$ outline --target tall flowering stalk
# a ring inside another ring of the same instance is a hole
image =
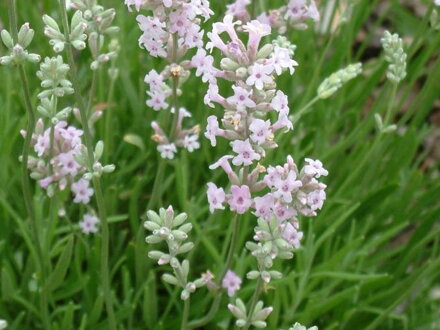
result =
[[[270,269],[275,258],[293,258],[292,251],[300,246],[301,233],[298,216],[315,216],[322,207],[326,197],[324,184],[320,183],[317,179],[328,174],[320,161],[306,158],[304,168],[300,171],[290,155],[283,166],[269,166],[267,169],[259,163],[266,157],[268,151],[277,147],[274,137],[277,132],[290,130],[294,128],[289,118],[289,106],[287,96],[276,87],[275,77],[287,71],[292,75],[297,64],[292,58],[293,53],[291,45],[283,39],[276,40],[272,43],[262,44],[263,38],[271,34],[271,27],[256,20],[243,24],[239,21],[234,21],[232,15],[226,15],[223,21],[214,24],[212,32],[208,33],[210,41],[207,45],[208,50],[218,49],[223,57],[218,68],[213,66],[214,58],[201,48],[192,60],[192,65],[198,68],[197,74],[210,84],[205,99],[205,103],[214,109],[216,103],[225,110],[220,124],[217,116],[208,116],[205,135],[211,142],[212,146],[216,146],[217,138],[221,137],[230,141],[232,153],[224,156],[209,167],[213,170],[221,167],[230,180],[230,187],[218,187],[212,182],[208,183],[208,198],[211,212],[217,209],[224,209],[226,205],[239,216],[250,211],[259,219],[255,237],[256,243],[248,243],[247,247],[257,259],[258,269],[249,273],[247,278],[258,279],[256,291],[247,308],[243,308],[244,304],[238,299],[236,305],[229,305],[230,310],[238,319],[236,325],[241,327],[258,326],[265,326],[265,319],[271,311],[270,307],[264,308],[258,300],[263,287],[273,278],[279,278],[281,274]],[[191,326],[203,326],[214,316],[220,300],[221,291],[216,297],[207,317],[192,322]],[[217,79],[223,79],[232,83],[232,93],[229,97],[220,96]],[[222,281],[226,270],[230,268],[236,242],[233,238],[226,263],[218,279]],[[277,119],[273,122],[268,118],[270,113],[275,113]],[[238,232],[238,226],[234,226],[232,237]],[[239,37],[242,30],[245,38]],[[246,45],[241,39],[247,40]]]
[[[98,209],[99,218],[101,222],[101,278],[108,319],[109,329],[116,329],[116,323],[111,294],[109,266],[109,228],[100,178],[103,173],[112,171],[114,167],[102,166],[99,160],[103,153],[103,142],[98,142],[95,148],[89,123],[88,106],[81,94],[81,88],[77,76],[77,71],[72,48],[80,50],[85,49],[87,37],[92,38],[93,33],[97,33],[97,39],[101,40],[100,34],[94,31],[95,27],[102,32],[109,27],[115,15],[111,13],[107,16],[100,16],[109,19],[96,21],[98,28],[88,21],[91,17],[99,17],[99,13],[103,11],[102,7],[96,7],[96,1],[74,1],[79,10],[75,11],[69,24],[66,4],[66,0],[60,0],[60,9],[63,29],[63,33],[55,20],[46,15],[44,19],[46,25],[45,34],[49,37],[55,51],[60,52],[65,49],[70,69],[70,76],[83,130],[84,145],[79,148],[79,154],[75,158],[78,164],[85,168],[87,172],[79,182],[81,184],[82,180],[92,181]],[[93,217],[87,216],[81,226],[85,232],[93,232],[96,222]],[[90,67],[95,70],[100,62],[99,57],[95,57]],[[96,12],[90,11],[90,18],[86,14],[89,10],[81,5],[89,5],[95,8]],[[77,189],[88,194],[92,192],[83,185]],[[102,43],[98,43],[95,50],[101,50]],[[89,45],[97,41],[89,41]]]
[[[200,26],[202,19],[207,20],[212,14],[207,0],[156,0],[150,1],[124,0],[130,10],[135,9],[136,11],[147,10],[151,13],[148,17],[141,14],[137,16],[139,26],[143,33],[139,39],[139,45],[147,50],[151,56],[162,58],[168,63],[160,73],[153,69],[145,77],[145,82],[149,85],[147,105],[155,111],[166,110],[165,119],[163,124],[169,127],[162,127],[156,120],[151,123],[154,133],[152,139],[158,143],[157,149],[163,159],[173,159],[179,146],[185,148],[191,152],[201,147],[198,141],[199,125],[185,130],[182,125],[184,117],[190,117],[190,113],[179,106],[178,97],[181,93],[180,87],[188,78],[190,74],[185,57],[192,48],[199,48],[203,46],[202,40],[204,32]],[[151,208],[160,197],[160,183],[163,177],[165,163],[161,161],[159,166],[154,185],[150,202],[148,207]],[[174,117],[170,121],[171,113]]]
[[[34,30],[30,28],[29,23],[24,23],[18,31],[16,5],[15,0],[9,0],[10,33],[4,29],[1,32],[1,39],[9,51],[9,55],[4,56],[0,58],[0,65],[15,65],[18,69],[23,90],[25,107],[27,118],[27,130],[21,156],[22,166],[22,171],[21,182],[25,207],[30,220],[30,224],[38,260],[36,262],[39,268],[41,282],[43,287],[47,278],[47,274],[39,234],[36,216],[33,203],[32,190],[27,166],[31,149],[32,139],[32,134],[34,130],[36,119],[31,100],[31,97],[27,75],[24,66],[25,62],[38,63],[41,59],[40,55],[28,52],[26,49],[32,41],[34,36]],[[48,307],[48,301],[47,292],[44,288],[40,292],[40,305],[43,323],[46,328],[50,329],[50,319]],[[6,329],[7,323],[2,320],[1,326]]]

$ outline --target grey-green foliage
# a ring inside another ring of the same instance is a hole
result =
[[[164,252],[159,250],[149,251],[148,256],[152,259],[157,260],[159,265],[170,264],[174,274],[163,274],[162,279],[168,283],[182,288],[181,297],[182,300],[187,300],[191,294],[198,288],[206,284],[205,280],[201,278],[192,282],[188,281],[189,269],[189,261],[185,258],[181,263],[177,256],[188,252],[194,247],[194,243],[190,242],[185,242],[188,238],[188,234],[192,228],[192,223],[184,223],[187,219],[187,213],[182,213],[175,216],[173,208],[171,206],[166,209],[162,208],[159,210],[159,214],[151,210],[147,212],[148,219],[143,226],[153,234],[146,237],[146,242],[150,244],[154,244],[166,242],[168,251]]]
[[[385,54],[385,58],[389,65],[387,73],[387,78],[393,82],[398,83],[403,80],[406,76],[406,63],[407,55],[403,48],[403,43],[401,38],[396,34],[392,34],[386,30],[381,40],[381,41]]]
[[[1,38],[4,44],[9,50],[9,55],[4,56],[0,57],[0,65],[18,65],[22,64],[27,61],[34,63],[40,62],[41,58],[39,54],[29,53],[26,49],[32,41],[35,33],[33,29],[31,29],[29,23],[26,23],[21,26],[17,36],[18,40],[14,40],[10,33],[4,28],[1,32]]]

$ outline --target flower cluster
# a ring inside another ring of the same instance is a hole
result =
[[[396,34],[392,34],[388,31],[385,31],[384,35],[381,40],[382,45],[385,53],[385,57],[386,61],[390,63],[388,67],[387,78],[391,81],[397,84],[401,81],[406,77],[406,63],[407,55],[403,48],[403,43],[401,38]]]
[[[87,26],[85,32],[88,38],[88,45],[93,58],[91,65],[91,70],[97,70],[101,64],[106,62],[116,57],[117,53],[115,50],[111,49],[106,53],[102,52],[106,34],[111,36],[120,31],[118,26],[112,26],[116,13],[114,8],[106,9],[97,3],[97,0],[72,0],[70,7],[76,9],[81,12],[83,19]]]
[[[279,31],[279,33],[285,33],[290,26],[294,28],[301,29],[307,28],[306,21],[311,20],[317,22],[321,18],[314,0],[289,0],[287,4],[277,9],[273,9],[268,12],[264,12],[256,18],[259,22],[266,24]],[[251,15],[247,9],[247,6],[252,2],[249,0],[238,0],[227,6],[227,14],[231,15],[245,23],[251,20]]]
[[[182,147],[191,152],[200,148],[200,144],[198,139],[198,135],[200,131],[200,127],[197,125],[189,129],[183,129],[182,124],[184,118],[190,118],[191,114],[184,108],[180,108],[176,125],[174,137],[174,141],[170,141],[166,134],[162,129],[157,121],[152,121],[151,126],[155,134],[152,137],[153,140],[158,143],[158,148],[157,148],[160,153],[162,158],[167,159],[173,159],[177,151],[177,147]],[[175,109],[171,109],[171,113],[174,113]]]
[[[272,306],[263,308],[264,306],[262,301],[258,301],[253,310],[248,313],[245,305],[241,299],[237,298],[235,304],[228,304],[228,308],[235,317],[237,318],[236,323],[236,327],[244,327],[247,325],[251,325],[257,328],[265,328],[267,325],[265,321],[270,314],[273,310]]]
[[[30,28],[29,23],[24,23],[21,27],[18,33],[18,40],[14,41],[10,33],[4,28],[1,32],[1,38],[4,44],[10,52],[10,54],[5,56],[0,57],[0,64],[3,65],[19,65],[27,61],[34,63],[40,62],[41,58],[39,54],[29,53],[26,49],[32,41],[34,36],[34,30]]]
[[[55,52],[58,53],[63,51],[67,42],[69,42],[74,48],[78,50],[82,50],[86,48],[85,40],[88,38],[85,32],[87,28],[87,24],[84,19],[81,11],[76,11],[72,17],[70,24],[69,36],[69,40],[66,40],[65,35],[61,31],[58,24],[51,16],[47,15],[43,15],[43,22],[45,23],[44,34],[49,38],[49,42]]]
[[[86,168],[77,162],[77,158],[80,150],[79,148],[82,143],[82,139],[83,131],[68,125],[66,121],[61,121],[55,125],[46,129],[41,118],[37,123],[32,139],[32,146],[37,156],[29,156],[28,167],[31,172],[31,177],[37,181],[42,188],[46,189],[49,196],[53,196],[57,188],[62,191],[69,187],[75,196],[73,201],[76,203],[88,204],[93,193],[89,180],[84,179],[83,176],[86,172]],[[53,145],[51,145],[51,134],[52,138]]]
[[[330,97],[346,83],[351,80],[358,76],[362,71],[362,63],[355,63],[357,64],[352,64],[332,74],[322,82],[318,88],[318,98],[325,99]]]
[[[146,242],[150,244],[156,244],[164,241],[167,245],[168,251],[164,252],[157,250],[149,251],[148,256],[152,259],[157,260],[159,265],[163,265],[170,264],[173,270],[173,274],[164,273],[161,278],[166,282],[172,285],[178,286],[182,288],[181,297],[182,300],[187,300],[191,293],[195,292],[196,289],[206,285],[209,281],[208,277],[204,276],[192,282],[188,280],[190,262],[186,259],[180,262],[176,256],[189,252],[195,245],[191,242],[185,242],[192,227],[191,223],[184,223],[187,219],[187,214],[183,213],[175,215],[173,208],[170,205],[166,210],[162,208],[159,210],[159,214],[151,210],[147,212],[148,220],[144,222],[144,227],[153,233],[146,237]]]
[[[163,158],[173,159],[178,147],[183,147],[191,152],[200,147],[198,140],[198,126],[188,129],[182,129],[182,122],[184,117],[189,117],[189,112],[171,108],[168,99],[173,96],[173,101],[182,93],[180,89],[182,83],[186,81],[190,75],[188,61],[183,60],[190,49],[203,47],[203,31],[200,26],[203,17],[206,21],[213,13],[209,7],[209,2],[205,0],[160,0],[146,1],[126,0],[125,3],[131,11],[133,7],[138,11],[144,9],[148,10],[153,14],[149,16],[138,15],[137,20],[143,33],[139,39],[139,45],[147,50],[151,56],[165,58],[169,64],[160,72],[152,69],[145,77],[144,81],[149,85],[147,105],[155,111],[170,109],[176,119],[172,121],[172,125],[168,135],[158,122],[153,122],[152,127],[154,131],[153,140],[158,143],[157,149]]]

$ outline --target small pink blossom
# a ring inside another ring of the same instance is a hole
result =
[[[228,200],[231,210],[235,211],[239,214],[243,214],[251,207],[252,203],[252,201],[250,191],[248,186],[246,185],[239,186],[233,185],[231,188],[231,195],[229,199]]]
[[[251,140],[256,143],[260,145],[264,143],[272,136],[271,125],[270,120],[254,119],[249,127],[249,129],[252,133],[250,136]]]
[[[280,76],[285,69],[289,69],[291,75],[295,72],[295,68],[293,68],[299,64],[295,61],[291,59],[290,53],[288,49],[277,46],[276,46],[273,51],[271,59],[271,63],[274,67],[275,71]]]
[[[285,225],[283,233],[283,238],[292,246],[297,249],[301,248],[300,247],[300,242],[303,237],[303,232],[300,232],[289,222]]]
[[[254,206],[255,210],[254,214],[258,217],[260,217],[266,220],[269,220],[273,212],[272,209],[274,205],[274,199],[273,194],[269,193],[261,197],[255,197],[254,200]]]
[[[221,167],[224,170],[226,174],[230,175],[230,174],[234,173],[229,163],[229,159],[231,159],[234,157],[230,155],[226,155],[222,157],[219,160],[208,167],[212,170],[219,168],[217,167]]]
[[[275,196],[282,199],[284,202],[288,203],[292,202],[292,193],[295,189],[296,190],[302,186],[302,182],[300,180],[296,180],[296,174],[295,172],[291,170],[288,174],[286,178],[277,182],[276,182],[275,186],[278,190],[274,193]]]
[[[79,225],[83,233],[87,235],[93,233],[93,234],[98,232],[98,228],[97,226],[100,222],[99,218],[93,215],[87,213],[87,214],[84,215],[83,219],[84,220],[79,223]]]
[[[198,135],[193,134],[191,135],[186,135],[184,138],[183,142],[183,146],[190,152],[192,152],[200,148],[200,144],[198,140]]]
[[[162,158],[165,159],[174,159],[174,156],[177,151],[176,147],[174,143],[170,143],[172,144],[163,144],[158,146],[157,149],[160,153]]]
[[[318,160],[313,160],[309,158],[304,159],[309,164],[304,167],[305,174],[311,176],[318,178],[322,176],[326,176],[328,175],[328,171],[324,168],[322,162]]]
[[[275,96],[272,100],[271,104],[272,108],[278,112],[280,112],[289,113],[288,98],[282,91],[277,91],[276,95]]]
[[[212,115],[207,118],[207,125],[205,134],[205,137],[209,139],[213,147],[216,146],[217,140],[216,142],[216,137],[219,136],[223,136],[224,132],[224,130],[220,129],[219,126],[218,120],[216,116]]]
[[[242,281],[240,277],[236,275],[233,271],[230,270],[229,269],[222,280],[222,287],[227,290],[227,293],[229,297],[230,297],[234,296],[236,291],[240,289]]]
[[[307,195],[307,203],[310,207],[312,211],[315,211],[322,208],[323,205],[326,198],[326,194],[324,190],[319,189],[311,192]]]
[[[254,160],[260,160],[261,156],[253,150],[248,138],[244,141],[240,140],[236,140],[232,142],[233,151],[238,154],[236,155],[232,161],[234,165],[238,166],[242,165],[247,166],[251,165]]]
[[[214,183],[210,182],[208,184],[207,182],[208,188],[207,195],[208,199],[210,212],[213,213],[215,209],[224,209],[223,203],[225,202],[225,193],[223,189],[224,188],[218,188]]]
[[[247,108],[253,108],[257,105],[256,104],[250,97],[252,95],[252,91],[250,91],[244,88],[234,85],[232,87],[234,91],[234,96],[229,97],[227,100],[229,103],[234,105],[238,111],[243,111]]]
[[[84,179],[80,179],[79,181],[72,183],[71,188],[72,192],[75,194],[74,203],[80,203],[87,204],[90,202],[90,198],[93,194],[94,192],[93,188],[89,187],[90,183],[89,181]]]
[[[152,98],[150,99],[145,103],[156,111],[158,111],[162,109],[166,109],[168,107],[168,103],[166,103],[166,94],[159,90],[156,90],[152,92],[147,92],[147,94]]]
[[[197,77],[202,76],[202,81],[204,82],[216,80],[215,79],[213,72],[214,70],[213,65],[214,59],[211,55],[207,55],[206,51],[202,48],[199,48],[197,52],[193,57],[191,61],[191,65],[196,68],[196,75]]]
[[[262,90],[264,88],[264,84],[268,83],[272,83],[272,79],[270,75],[271,75],[274,69],[275,68],[271,65],[264,65],[259,63],[255,63],[250,69],[250,76],[247,78],[246,83],[250,86],[255,86],[258,90]]]

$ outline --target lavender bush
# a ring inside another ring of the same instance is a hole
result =
[[[438,329],[439,233],[438,83],[440,75],[439,2],[430,0],[412,2],[283,0],[269,1],[251,0],[220,1],[196,0],[43,0],[37,3],[10,0],[0,5],[1,40],[0,143],[0,329],[208,329],[257,328],[302,330],[331,329]]]

